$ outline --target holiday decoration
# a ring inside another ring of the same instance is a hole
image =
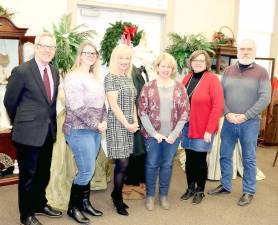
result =
[[[109,27],[107,29],[103,39],[101,42],[101,47],[100,52],[102,59],[103,64],[107,65],[108,66],[110,58],[112,51],[116,46],[119,43],[124,43],[128,45],[136,46],[138,45],[142,35],[143,30],[138,31],[138,26],[131,24],[133,23],[127,22],[117,21]]]

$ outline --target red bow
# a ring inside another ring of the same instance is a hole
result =
[[[131,41],[134,37],[137,31],[137,27],[135,26],[124,26],[123,31],[123,42],[128,45],[131,45]]]

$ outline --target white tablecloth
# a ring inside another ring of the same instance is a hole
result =
[[[223,123],[223,117],[222,117],[219,123],[219,132],[215,135],[213,145],[211,152],[207,155],[208,171],[208,179],[213,180],[220,180],[221,175],[220,164],[220,145],[221,141],[220,137],[220,133]],[[234,153],[233,156],[233,178],[234,180],[237,176],[238,173],[241,177],[243,174],[242,153],[241,146],[239,142],[238,142],[235,147]],[[179,150],[178,155],[181,166],[184,170],[185,164],[185,162],[186,158],[184,150]],[[256,179],[259,180],[265,179],[265,176],[262,171],[260,171],[257,167],[257,174]]]

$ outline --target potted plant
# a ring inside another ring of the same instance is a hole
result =
[[[77,50],[81,42],[91,39],[97,33],[93,30],[80,31],[87,27],[84,23],[75,27],[72,27],[71,19],[71,15],[69,14],[61,17],[60,24],[57,25],[53,24],[53,34],[55,35],[57,48],[55,56],[52,62],[60,71],[62,76],[70,70],[73,65]]]
[[[187,66],[187,60],[192,53],[196,50],[203,50],[207,51],[210,55],[214,55],[215,53],[213,49],[214,49],[214,44],[207,41],[206,37],[202,34],[201,33],[197,34],[192,34],[184,35],[182,36],[176,33],[170,33],[169,35],[171,43],[171,44],[167,46],[166,51],[172,55],[176,59],[180,75]]]
[[[6,8],[5,8],[0,5],[0,16],[7,17],[9,19],[10,19],[14,16],[14,12],[10,11]]]

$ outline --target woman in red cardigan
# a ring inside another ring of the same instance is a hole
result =
[[[192,204],[199,204],[202,200],[204,196],[204,192],[207,175],[207,165],[206,158],[207,154],[211,149],[214,135],[218,128],[219,121],[224,109],[224,100],[222,87],[217,75],[210,72],[211,63],[210,58],[206,51],[198,50],[193,52],[189,59],[189,66],[191,71],[184,77],[183,84],[185,85],[190,102],[190,110],[189,122],[184,126],[182,140],[182,146],[186,151],[186,170],[188,189],[181,197],[182,200],[187,200],[193,196]]]

